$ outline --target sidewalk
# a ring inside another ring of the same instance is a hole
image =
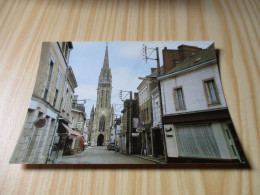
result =
[[[154,162],[158,164],[166,164],[164,160],[164,159],[153,158],[153,157],[143,155],[135,154],[136,155],[131,155],[142,159],[148,160]]]

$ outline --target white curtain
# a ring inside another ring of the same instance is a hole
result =
[[[177,126],[176,129],[176,137],[178,146],[179,156],[184,157],[209,158],[214,158],[218,159],[221,158],[219,150],[213,132],[212,128],[210,124],[206,124],[200,125],[202,124],[198,125],[193,125]]]

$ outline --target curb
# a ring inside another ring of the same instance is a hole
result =
[[[153,162],[154,162],[158,164],[167,164],[164,162],[162,162],[158,160],[145,157],[137,155],[132,155],[135,157],[139,158]]]
[[[81,157],[89,150],[87,149],[82,152],[75,155],[62,157],[62,158],[66,159],[67,158],[74,158]]]

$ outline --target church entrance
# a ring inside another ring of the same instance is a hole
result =
[[[104,137],[103,134],[100,134],[98,137],[97,142],[97,146],[102,146],[104,141]]]

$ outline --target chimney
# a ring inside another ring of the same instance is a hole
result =
[[[158,68],[151,68],[151,73],[154,73],[157,69]]]
[[[134,98],[136,101],[139,97],[139,94],[135,92],[134,94]]]
[[[178,50],[169,50],[165,47],[162,51],[163,57],[163,64],[164,74],[167,74],[169,72],[178,65],[179,57],[179,55]]]
[[[202,52],[202,48],[201,48],[194,46],[185,45],[182,45],[178,46],[180,61],[181,62],[185,60],[187,58],[195,54],[200,52],[201,50]]]

